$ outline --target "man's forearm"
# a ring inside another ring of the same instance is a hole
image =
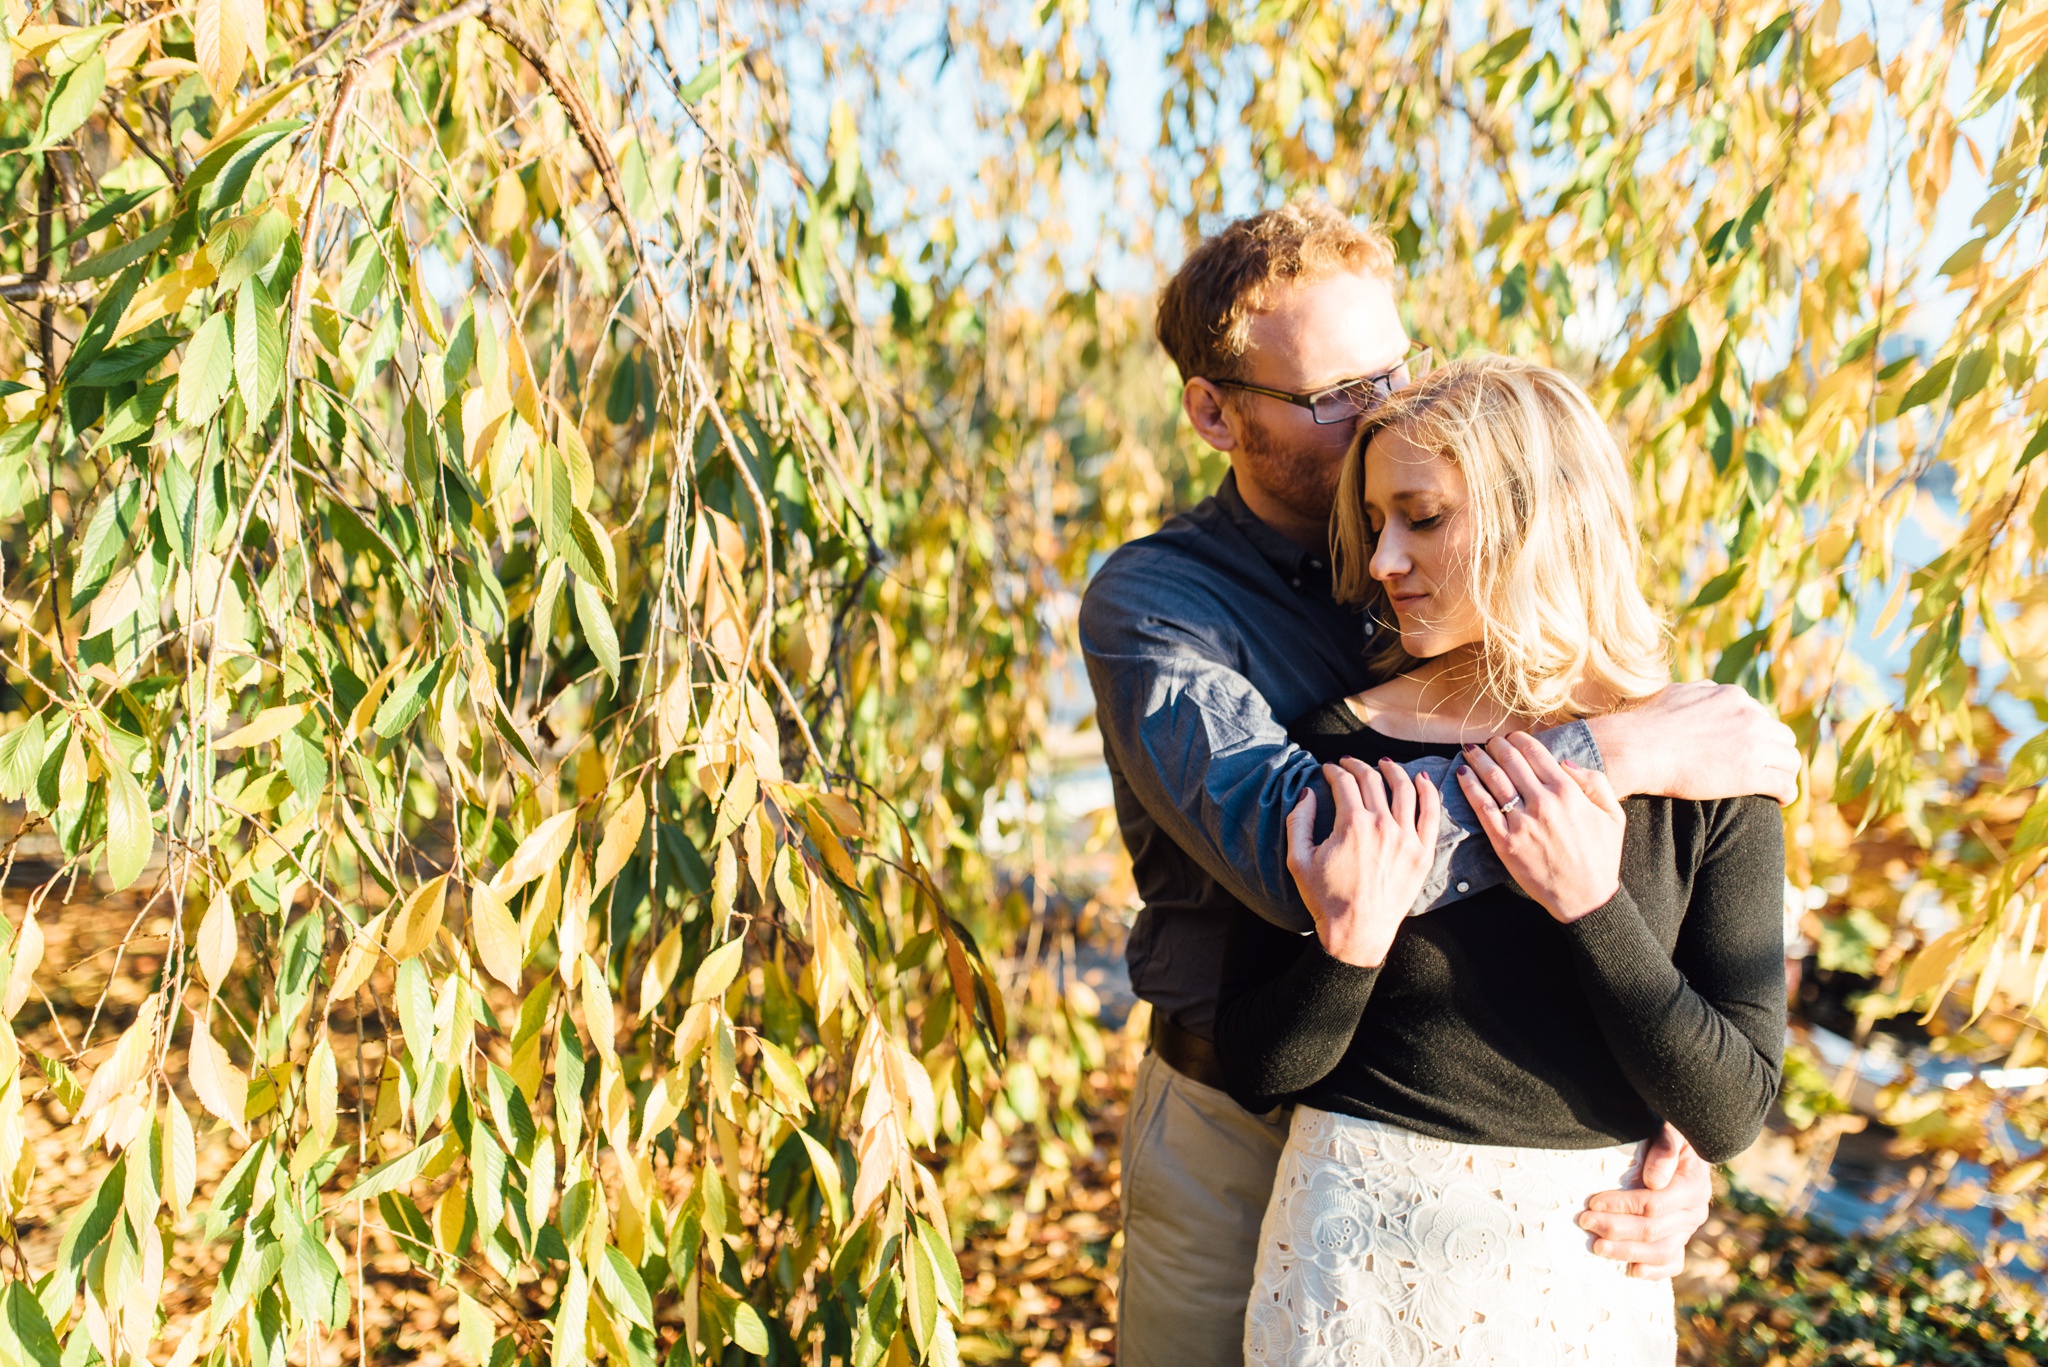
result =
[[[1236,897],[1273,924],[1305,933],[1313,924],[1285,864],[1285,819],[1304,789],[1318,793],[1318,840],[1326,836],[1335,808],[1313,757],[1293,744],[1246,680],[1214,662],[1175,660],[1175,686],[1161,688],[1155,661],[1088,658],[1098,704],[1098,722],[1134,794],[1166,834]],[[1454,759],[1432,758],[1408,762],[1410,773],[1428,773],[1446,803],[1435,865],[1416,910],[1455,902],[1507,880],[1490,844],[1476,836],[1479,823],[1450,774]],[[1587,767],[1600,767],[1601,753],[1583,723],[1571,723],[1538,736],[1554,753]]]
[[[1439,827],[1436,862],[1419,895],[1412,914],[1448,905],[1509,880],[1490,843],[1481,837],[1478,819],[1453,775],[1459,760],[1432,758],[1403,765],[1411,775],[1427,773],[1443,798],[1443,818]],[[1602,750],[1585,722],[1573,722],[1537,733],[1536,737],[1552,754],[1585,768],[1604,768]]]

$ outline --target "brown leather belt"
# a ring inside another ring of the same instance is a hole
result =
[[[1226,1090],[1219,1056],[1213,1043],[1180,1026],[1169,1018],[1155,1012],[1151,1023],[1150,1047],[1164,1062],[1186,1077],[1210,1087]]]

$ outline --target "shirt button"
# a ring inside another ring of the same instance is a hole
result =
[[[1292,587],[1299,589],[1303,586],[1303,581],[1298,577],[1291,580]]]
[[[1469,882],[1461,881],[1456,886],[1456,890],[1461,893],[1469,892]]]

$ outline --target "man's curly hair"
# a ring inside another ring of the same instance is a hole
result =
[[[1314,281],[1345,270],[1394,280],[1396,256],[1391,240],[1376,228],[1361,227],[1318,196],[1304,195],[1281,207],[1238,220],[1200,242],[1162,291],[1156,317],[1156,334],[1183,378],[1235,379],[1249,343],[1250,319],[1268,305],[1270,289],[1277,284]]]

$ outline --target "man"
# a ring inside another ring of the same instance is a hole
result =
[[[1183,408],[1200,438],[1229,456],[1232,470],[1215,496],[1109,557],[1086,590],[1079,624],[1120,819],[1143,904],[1127,952],[1135,992],[1153,1005],[1152,1049],[1140,1067],[1123,1148],[1124,1251],[1119,1357],[1122,1367],[1238,1363],[1259,1227],[1286,1132],[1280,1117],[1251,1116],[1220,1090],[1211,1035],[1226,925],[1240,901],[1275,923],[1308,933],[1312,923],[1285,864],[1287,813],[1322,790],[1317,764],[1287,741],[1283,724],[1320,702],[1364,689],[1367,621],[1331,596],[1327,526],[1341,464],[1360,411],[1404,382],[1412,345],[1398,314],[1392,244],[1311,198],[1237,222],[1198,246],[1161,295],[1156,331],[1183,379]],[[1791,801],[1800,763],[1791,733],[1738,690],[1692,683],[1674,687],[1635,710],[1549,731],[1539,738],[1557,754],[1604,768],[1618,793],[1707,798],[1762,792]],[[1706,1212],[1708,1169],[1667,1126],[1639,1189],[1596,1196],[1581,1220],[1602,1252],[1649,1276],[1670,1276]],[[1457,786],[1432,761],[1447,820],[1424,904],[1441,906],[1504,879]]]

